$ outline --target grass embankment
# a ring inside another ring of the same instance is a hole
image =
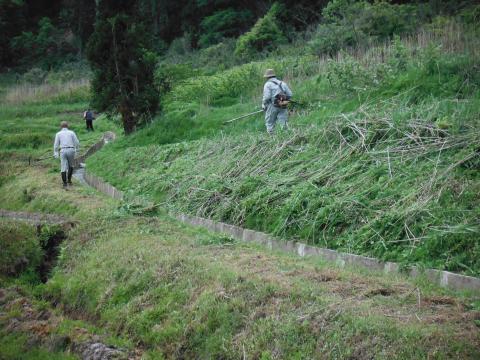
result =
[[[119,132],[117,126],[102,116],[94,122],[95,132],[86,132],[83,112],[88,105],[89,92],[87,86],[79,87],[73,93],[67,83],[67,87],[57,86],[57,91],[45,98],[46,94],[30,95],[36,92],[23,84],[21,88],[27,89],[22,101],[11,101],[6,96],[11,93],[9,89],[13,86],[15,92],[19,91],[16,85],[12,85],[4,90],[5,95],[0,103],[0,111],[2,115],[0,121],[0,205],[3,209],[47,212],[72,214],[74,210],[71,205],[63,199],[61,194],[52,191],[42,199],[37,197],[38,189],[47,188],[47,182],[60,183],[59,170],[59,160],[53,158],[53,143],[55,134],[59,129],[60,122],[64,120],[68,121],[71,129],[75,131],[81,142],[80,154],[100,139],[103,132],[109,130]],[[23,194],[19,197],[17,193],[19,187],[23,187]],[[38,171],[45,175],[37,178]],[[35,84],[30,88],[36,88]]]
[[[247,64],[210,76],[194,77],[183,81],[170,92],[164,102],[164,114],[147,128],[101,152],[88,162],[89,169],[122,189],[155,201],[175,211],[182,211],[272,233],[281,237],[298,239],[325,247],[374,256],[407,264],[414,263],[478,276],[480,272],[480,231],[479,132],[480,86],[477,37],[454,26],[443,32],[421,33],[416,37],[350,55],[341,53],[336,61],[312,58],[307,56]],[[292,131],[271,138],[259,133],[264,131],[260,116],[222,128],[222,121],[258,108],[262,69],[272,66],[290,82],[296,97],[307,105],[294,108],[290,121]]]

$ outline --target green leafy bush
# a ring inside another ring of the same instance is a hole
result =
[[[169,47],[166,55],[170,58],[173,59],[186,55],[192,52],[191,39],[191,35],[188,33],[186,33],[182,36],[177,38],[172,41]]]
[[[373,83],[373,77],[371,71],[360,64],[357,60],[345,53],[344,52],[342,61],[337,61],[329,60],[327,68],[326,76],[331,86],[336,89],[348,92],[357,92],[366,91]]]
[[[311,53],[318,56],[325,54],[332,56],[344,47],[355,44],[355,38],[354,33],[350,30],[345,29],[345,27],[334,24],[320,24],[317,28],[313,38],[309,41],[308,46]]]
[[[409,59],[408,55],[408,51],[397,34],[392,41],[391,52],[391,56],[388,63],[393,71],[397,74],[406,70]]]
[[[395,34],[399,35],[415,31],[423,19],[420,18],[415,5],[409,5],[405,4],[401,5],[395,4],[391,4],[387,1],[378,1],[371,3],[366,2],[362,12],[358,17],[358,26],[361,32],[362,32],[374,40],[381,40],[390,38]]]
[[[282,11],[282,7],[277,3],[275,3],[264,17],[259,19],[250,31],[239,37],[237,43],[235,51],[235,55],[245,58],[249,58],[261,51],[268,51],[274,49],[279,44],[284,43],[286,39],[277,21],[278,12]]]
[[[212,75],[218,72],[225,70],[241,63],[241,59],[231,55],[234,53],[236,45],[236,39],[230,38],[224,38],[222,41],[214,45],[194,51],[185,51],[181,54],[174,52],[167,52],[160,62],[159,67],[163,66],[167,67],[173,65],[182,64],[191,68],[196,69],[200,73],[204,73],[207,75]]]
[[[478,25],[480,21],[480,5],[476,4],[478,5],[473,5],[462,10],[459,14],[459,16],[461,20],[464,24],[475,26],[477,31],[478,31]]]
[[[164,95],[171,91],[174,86],[178,86],[185,80],[197,76],[201,75],[201,71],[197,69],[192,68],[189,64],[173,64],[161,63],[158,64],[154,74],[155,84],[159,91],[160,96]]]

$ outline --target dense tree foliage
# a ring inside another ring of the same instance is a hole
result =
[[[282,36],[289,40],[294,39],[297,33],[320,23],[319,34],[325,41],[315,45],[319,51],[336,51],[339,46],[332,45],[332,41],[343,46],[357,44],[366,36],[386,37],[397,31],[409,30],[415,20],[430,18],[442,13],[451,14],[476,1],[433,0],[417,1],[406,0],[378,1],[354,0],[316,0],[312,1],[302,0],[240,0],[143,0],[142,5],[151,20],[154,50],[159,54],[164,54],[175,40],[180,38],[187,49],[206,48],[222,42],[228,38],[237,38],[241,35],[253,31],[254,23],[265,17],[275,2],[283,9],[275,14],[273,21],[268,21],[270,28],[277,27]],[[83,57],[85,46],[94,29],[96,0],[0,0],[0,68],[5,68],[22,66],[25,71],[33,65],[48,69],[67,61],[77,60]],[[246,52],[266,49],[270,46],[262,46],[250,36],[250,40],[254,47]],[[46,42],[45,35],[49,38]]]
[[[153,75],[156,59],[155,55],[151,50],[152,46],[151,23],[148,8],[142,0],[126,0],[122,1],[110,0],[100,0],[97,4],[97,17],[94,31],[88,43],[87,56],[91,64],[94,75],[92,86],[94,92],[93,105],[97,110],[121,114],[125,133],[129,134],[134,131],[137,125],[155,113],[158,103],[158,94],[153,84]]]

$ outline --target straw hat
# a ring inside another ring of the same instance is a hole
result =
[[[264,78],[276,77],[274,76],[276,76],[274,70],[272,69],[268,69],[265,71]]]

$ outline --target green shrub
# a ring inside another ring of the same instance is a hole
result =
[[[347,29],[343,26],[332,24],[319,24],[313,37],[308,43],[308,47],[311,53],[318,56],[325,54],[332,56],[344,47],[351,46],[356,43],[354,32],[350,29]]]
[[[358,26],[361,32],[375,40],[381,40],[390,38],[395,34],[399,35],[409,33],[415,31],[423,19],[420,18],[415,5],[405,5],[391,4],[386,1],[376,1],[371,4],[367,2],[358,18]]]
[[[478,31],[478,25],[480,21],[480,5],[476,4],[466,8],[459,13],[459,16],[461,20],[464,24],[475,26]]]
[[[282,7],[277,3],[275,3],[264,17],[258,20],[250,31],[239,37],[237,43],[235,51],[235,55],[245,58],[249,58],[253,56],[257,53],[265,50],[267,51],[272,50],[279,44],[284,43],[286,39],[277,21],[277,16],[280,11],[282,11]]]
[[[178,86],[185,80],[193,77],[201,75],[201,71],[193,68],[190,64],[173,64],[161,63],[157,65],[154,75],[155,81],[155,85],[159,91],[160,97],[165,94],[171,91],[173,87]]]
[[[408,51],[398,35],[395,35],[392,43],[391,52],[391,56],[388,63],[393,71],[397,74],[406,70],[409,59],[408,55]]]
[[[342,61],[337,61],[329,60],[327,68],[326,76],[331,86],[338,90],[349,92],[357,92],[366,91],[373,83],[373,77],[371,72],[352,57],[345,53],[344,52]]]
[[[170,45],[167,52],[166,56],[173,59],[180,57],[181,57],[192,52],[191,40],[191,36],[189,33],[185,33],[184,35],[173,40]]]
[[[48,75],[48,72],[44,70],[37,67],[32,68],[22,75],[22,81],[26,83],[32,84],[36,84],[38,85],[44,83]]]
[[[180,54],[175,52],[167,52],[160,62],[159,67],[175,65],[181,64],[205,73],[206,74],[212,75],[217,72],[222,71],[240,63],[240,58],[231,55],[235,51],[236,40],[232,38],[224,38],[220,43],[204,48],[199,49],[195,51],[185,51]]]

